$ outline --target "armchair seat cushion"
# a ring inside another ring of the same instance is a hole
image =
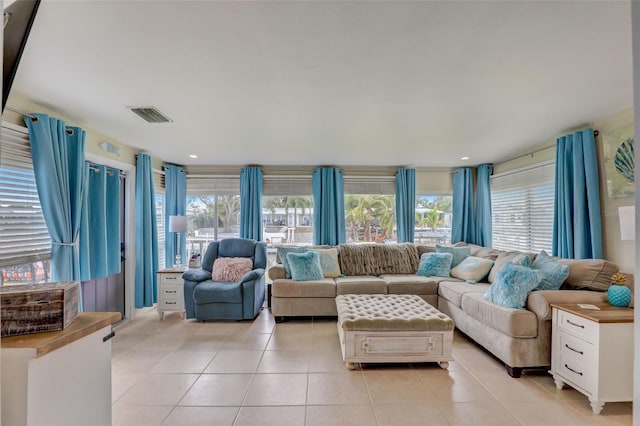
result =
[[[216,282],[210,281],[205,281],[197,286],[194,291],[194,300],[197,305],[212,303],[243,303],[241,283]]]

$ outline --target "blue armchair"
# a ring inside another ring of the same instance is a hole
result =
[[[233,319],[238,320],[255,318],[263,305],[265,297],[265,283],[264,276],[267,260],[266,244],[250,239],[232,238],[211,242],[208,247],[202,260],[202,269],[190,269],[183,274],[186,317],[202,320],[223,319]],[[218,257],[241,257],[250,258],[253,263],[253,270],[244,275],[238,283],[218,282],[211,280],[211,273],[214,262]]]

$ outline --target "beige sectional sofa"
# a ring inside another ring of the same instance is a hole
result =
[[[326,278],[316,281],[296,281],[286,279],[282,265],[275,265],[267,271],[272,282],[271,299],[272,312],[278,321],[297,316],[337,316],[335,297],[340,294],[416,294],[453,319],[457,328],[493,354],[503,362],[512,377],[519,377],[523,368],[550,366],[551,324],[551,303],[593,303],[606,301],[606,291],[611,275],[619,270],[616,264],[605,260],[580,260],[558,259],[569,266],[569,275],[560,290],[533,291],[528,296],[525,309],[506,308],[484,299],[483,295],[506,262],[510,260],[517,263],[524,255],[534,260],[537,254],[503,251],[470,245],[471,256],[487,258],[495,262],[486,281],[472,284],[450,277],[427,277],[416,274],[422,253],[434,251],[434,247],[406,244],[389,245],[367,244],[344,244],[337,246],[342,276],[335,278]]]

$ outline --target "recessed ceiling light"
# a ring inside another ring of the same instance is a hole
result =
[[[198,156],[194,154],[190,154],[189,157],[194,159],[198,158]]]
[[[459,159],[463,160],[467,160],[470,158],[468,156],[464,156]]]

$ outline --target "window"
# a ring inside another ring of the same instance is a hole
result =
[[[416,215],[415,234],[414,239],[416,243],[429,245],[442,244],[449,244],[451,240],[452,218],[452,195],[422,195],[416,197]]]
[[[345,217],[346,239],[347,243],[370,242],[385,243],[397,241],[395,216],[395,177],[353,177],[345,176],[344,190],[345,194]]]
[[[186,213],[188,217],[187,249],[188,259],[202,254],[210,241],[239,237],[240,198],[239,193],[239,177],[203,177],[187,175],[187,198]]]
[[[283,244],[308,245],[313,244],[313,202],[311,176],[273,176],[265,175],[263,185],[262,215],[263,219],[263,237],[267,246],[268,266],[275,264],[276,256],[276,247]]]
[[[166,240],[165,235],[165,189],[164,172],[154,171],[153,172],[154,191],[155,197],[156,221],[157,226],[156,230],[157,234],[158,252],[158,264],[161,269],[165,268],[165,261],[166,257],[165,252],[165,244]]]
[[[37,191],[31,158],[31,154],[27,128],[3,124],[0,145],[0,284],[32,283],[49,282],[49,260],[51,256],[51,240],[43,216]]]
[[[491,177],[491,188],[493,240],[493,248],[507,250],[519,250],[529,252],[537,252],[544,250],[551,252],[552,246],[554,211],[554,200],[555,162],[546,162],[530,167],[497,175]]]

